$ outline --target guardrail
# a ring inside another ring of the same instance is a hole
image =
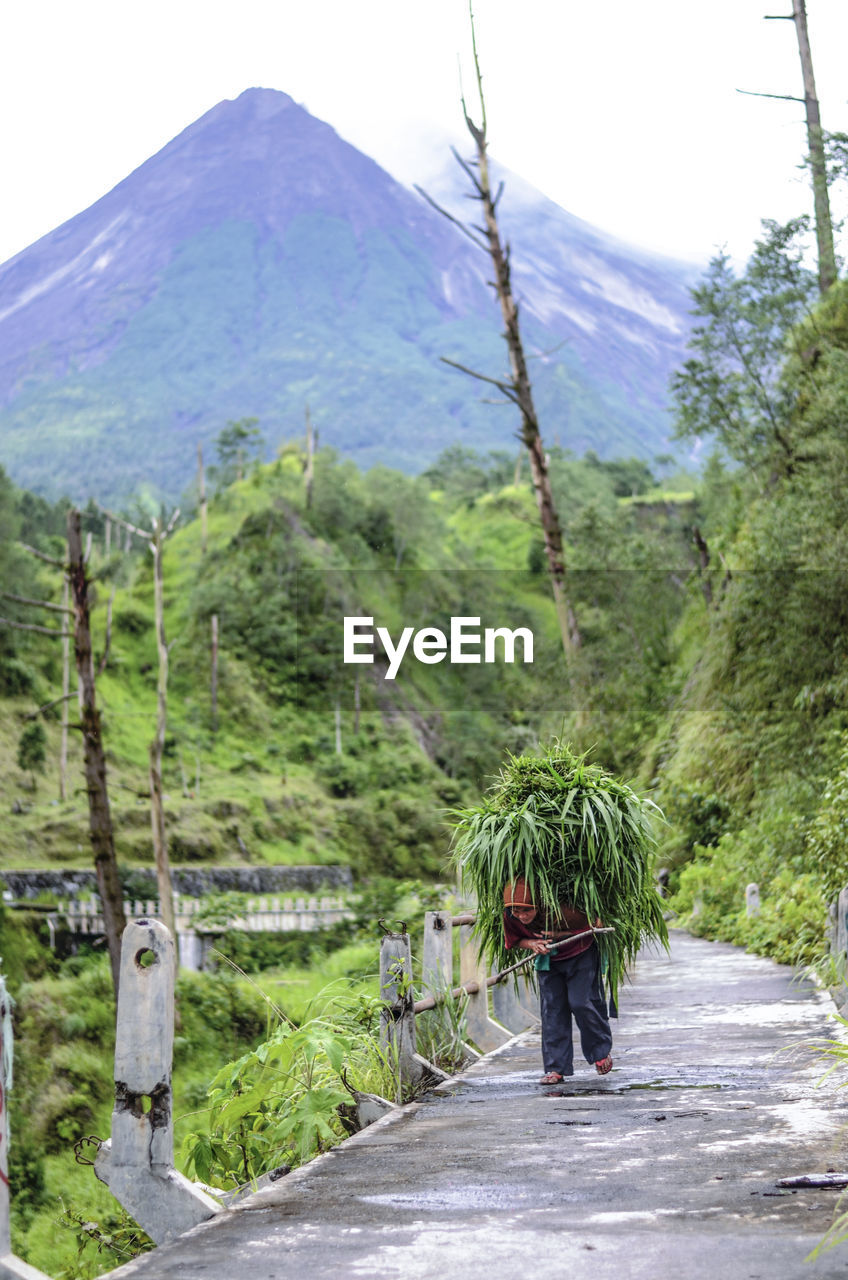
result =
[[[262,896],[246,898],[244,907],[227,921],[226,927],[250,931],[277,932],[311,930],[328,927],[351,916],[343,897],[295,897]],[[83,934],[95,934],[104,932],[102,909],[97,899],[79,899],[59,903],[55,913],[63,917],[73,932]],[[209,910],[209,900],[177,895],[174,900],[175,918],[178,930],[195,927],[197,914]],[[159,903],[154,900],[124,900],[124,913],[128,917],[159,917]],[[198,924],[205,931],[222,931],[218,925]]]
[[[174,903],[179,964],[184,968],[196,971],[204,968],[217,937],[230,929],[251,932],[306,932],[329,928],[354,916],[342,896],[281,897],[267,895],[247,898],[242,907],[218,921],[209,915],[210,900],[177,894]],[[84,938],[104,935],[105,929],[101,906],[97,898],[65,900],[46,916],[53,940],[57,926],[63,921],[72,934]],[[159,918],[159,903],[154,900],[128,900],[123,901],[126,918]]]
[[[174,1169],[171,1077],[174,1024],[175,947],[173,937],[162,923],[146,914],[128,924],[123,934],[115,1050],[115,1096],[110,1140],[81,1139],[76,1148],[79,1161],[89,1165],[156,1243],[163,1243],[215,1215],[240,1194],[236,1191],[218,1200]],[[381,993],[384,1003],[381,1028],[384,1043],[396,1046],[399,1075],[404,1083],[434,1083],[447,1077],[415,1052],[415,1019],[449,998],[468,997],[464,1016],[467,1053],[472,1057],[497,1047],[538,1021],[530,985],[521,973],[515,984],[488,970],[478,955],[470,913],[454,917],[444,911],[426,913],[422,957],[423,989],[417,1001],[413,990],[410,938],[405,925],[400,932],[386,931],[380,946]],[[9,1251],[9,1206],[5,1159],[7,1134],[3,1126],[6,1091],[11,1082],[11,1023],[8,1000],[0,977],[0,1250],[0,1276],[14,1276],[21,1280],[46,1280],[40,1274]],[[354,1091],[358,1127],[364,1127],[395,1106],[387,1100]],[[346,917],[341,900],[304,901],[303,911]],[[274,914],[287,921],[289,914],[273,900],[270,906],[256,915]],[[93,925],[98,913],[87,903],[77,916]],[[459,967],[460,987],[453,987],[455,959]]]
[[[400,932],[385,930],[380,952],[380,993],[384,1004],[381,1022],[381,1039],[396,1055],[401,1084],[417,1086],[427,1079],[445,1078],[442,1071],[417,1053],[415,1017],[448,999],[468,996],[465,1011],[466,1049],[470,1057],[493,1050],[538,1022],[537,1002],[526,970],[516,974],[516,981],[504,981],[510,970],[495,974],[480,957],[473,934],[474,917],[467,913],[454,918],[446,911],[425,913],[422,955],[422,984],[427,993],[416,1001],[413,987],[411,941],[404,924]],[[454,930],[458,933],[459,986],[454,988]]]

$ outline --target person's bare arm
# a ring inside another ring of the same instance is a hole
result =
[[[551,944],[548,940],[540,938],[527,938],[522,940],[517,944],[522,948],[530,950],[533,954],[547,954]]]

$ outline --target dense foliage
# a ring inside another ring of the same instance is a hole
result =
[[[522,872],[552,905],[569,882],[586,912],[616,926],[615,973],[645,933],[662,932],[647,868],[646,790],[669,819],[657,834],[678,922],[791,962],[815,960],[824,951],[828,904],[848,880],[848,579],[848,284],[814,299],[794,226],[771,227],[744,273],[717,259],[695,299],[698,321],[690,360],[675,380],[681,437],[707,458],[698,477],[675,475],[670,459],[605,461],[550,447],[550,471],[564,521],[572,600],[584,638],[577,665],[588,714],[577,723],[561,656],[529,480],[516,457],[453,447],[415,479],[377,465],[365,474],[324,447],[307,494],[302,441],[283,442],[270,464],[251,458],[257,424],[239,419],[226,427],[204,549],[195,492],[165,551],[166,626],[171,647],[170,710],[164,764],[171,860],[204,863],[347,862],[375,916],[386,913],[374,877],[436,877],[445,869],[449,809],[466,815],[459,855],[481,901],[481,931],[494,955],[500,944],[500,896],[506,879]],[[10,911],[0,918],[0,953],[18,1008],[22,1083],[13,1120],[44,1153],[36,1160],[14,1145],[18,1250],[35,1261],[45,1258],[67,1146],[91,1126],[109,1123],[105,966],[62,962],[39,941],[38,917]],[[60,645],[39,631],[0,628],[0,832],[9,866],[89,865],[79,743],[71,738],[68,796],[56,801],[61,681]],[[102,511],[85,511],[96,597],[93,623],[119,857],[126,873],[150,860],[146,758],[155,720],[156,660],[149,556],[107,532]],[[453,615],[534,630],[534,664],[405,665],[391,682],[380,649],[372,666],[351,667],[341,660],[340,617],[369,615],[396,635],[403,626],[448,628]],[[199,1112],[224,1057],[243,1083],[265,1079],[257,1048],[265,1014],[231,986],[200,977],[181,1004],[180,1069],[198,1054],[184,1105]],[[60,556],[66,509],[21,492],[0,471],[0,616],[28,624],[53,623],[14,596],[62,602],[61,576],[20,544]],[[222,1169],[238,1159],[224,1140],[250,1118],[227,1112],[223,1093],[205,1131]],[[574,744],[574,756],[551,769],[538,746],[555,735]],[[217,707],[210,700],[210,626],[214,615],[220,632]],[[232,950],[246,968],[272,958],[259,942]],[[752,879],[761,885],[761,916],[744,914],[744,889]],[[297,1051],[280,1031],[270,1059]],[[478,802],[506,757],[515,766]],[[577,860],[539,863],[540,847]],[[300,942],[275,960],[310,959]],[[113,594],[111,642],[106,654],[106,603]],[[305,1007],[287,1011],[297,1025],[310,1019]],[[636,855],[618,858],[629,831]],[[125,512],[147,526],[151,510]],[[331,1060],[320,1066],[336,1090]],[[259,1100],[275,1124],[275,1102]]]

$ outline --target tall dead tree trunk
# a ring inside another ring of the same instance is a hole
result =
[[[155,629],[158,658],[156,731],[149,749],[149,773],[151,804],[151,826],[162,921],[176,939],[175,917],[165,821],[162,781],[162,762],[167,722],[168,649],[165,636],[164,621],[162,557],[163,534],[161,521],[154,520],[150,546],[154,563],[154,597]]]
[[[790,95],[759,94],[755,96],[775,97],[795,101],[803,101],[805,109],[808,150],[813,189],[818,265],[818,280],[820,293],[824,294],[837,279],[837,270],[832,221],[830,209],[824,139],[814,75],[811,49],[808,32],[805,0],[792,0],[793,14],[766,15],[767,19],[792,21],[795,26],[803,78],[804,98],[800,99]]]
[[[569,600],[563,538],[554,499],[520,331],[518,309],[512,289],[509,245],[502,242],[497,217],[497,206],[502,190],[493,195],[489,167],[486,112],[473,16],[471,12],[472,47],[481,118],[479,126],[472,120],[463,97],[462,105],[465,122],[476,148],[474,162],[467,163],[454,151],[455,157],[473,186],[474,196],[482,208],[483,226],[471,228],[446,213],[476,244],[488,252],[494,272],[493,286],[500,306],[509,357],[511,377],[509,381],[488,377],[449,360],[448,364],[498,387],[508,399],[518,407],[521,417],[520,436],[528,454],[562,643],[578,715],[582,718],[583,698],[580,694],[575,661],[583,642],[574,610]],[[418,188],[421,194],[432,204],[429,196]]]
[[[212,614],[211,619],[211,686],[210,690],[211,702],[211,726],[213,734],[217,732],[218,722],[218,669],[219,647],[219,636],[218,615]]]
[[[123,907],[123,899],[115,854],[113,830],[107,788],[105,755],[102,741],[100,719],[96,704],[87,573],[83,553],[80,512],[73,510],[68,513],[67,528],[68,550],[68,573],[74,608],[74,652],[79,681],[86,784],[89,809],[89,827],[99,893],[101,901],[115,992],[117,997],[120,969],[121,939],[126,923]]]
[[[199,442],[197,447],[198,467],[198,482],[201,524],[201,550],[204,554],[207,549],[207,503],[205,481],[205,472],[203,460],[202,446]]]
[[[59,799],[63,802],[66,798],[67,776],[68,741],[70,686],[70,636],[64,633],[62,640],[62,706],[59,775]],[[69,581],[66,573],[63,579],[62,608],[69,610]]]
[[[124,528],[129,539],[134,534],[147,540],[153,558],[154,604],[154,619],[158,658],[156,728],[149,750],[149,781],[151,804],[151,829],[162,920],[176,937],[172,886],[167,846],[162,783],[162,760],[167,724],[168,647],[165,639],[163,589],[162,552],[164,542],[174,527],[179,516],[179,508],[175,509],[166,528],[162,519],[154,519],[152,531],[140,529],[101,507],[104,513]]]
[[[834,241],[829,199],[823,136],[808,33],[805,0],[793,0],[793,20],[795,25],[803,78],[807,136],[813,188],[818,259],[819,288],[823,295],[837,279]]]
[[[314,477],[314,463],[315,437],[309,407],[307,403],[305,412],[306,420],[306,460],[304,472],[305,492],[305,505],[308,510],[311,506]]]

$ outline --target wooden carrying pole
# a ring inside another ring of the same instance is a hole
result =
[[[475,981],[469,981],[449,991],[445,991],[421,999],[415,1002],[413,1008],[415,1013],[422,1012],[431,1009],[444,1002],[449,998],[458,999],[464,994],[476,994],[480,989],[480,984]],[[531,954],[514,964],[487,978],[483,985],[487,988],[492,988],[501,982],[509,975],[524,968],[537,958],[535,954]],[[546,954],[550,955],[567,942],[573,942],[590,936],[614,932],[612,927],[590,929],[561,940],[554,944]],[[467,918],[458,918],[452,922],[457,925],[468,923]]]

